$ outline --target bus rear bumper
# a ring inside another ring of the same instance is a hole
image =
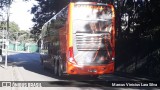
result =
[[[71,63],[69,61],[67,64],[67,74],[74,75],[100,75],[112,73],[114,72],[114,62],[112,62],[108,64],[102,65],[91,66],[87,65],[89,66],[75,65]]]

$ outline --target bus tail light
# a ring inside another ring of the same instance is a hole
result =
[[[74,58],[73,51],[73,47],[69,47],[69,62],[74,63],[72,64],[77,64]]]

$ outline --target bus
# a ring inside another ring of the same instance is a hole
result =
[[[105,74],[114,73],[115,57],[115,13],[113,5],[101,3],[93,2],[71,2],[59,12],[43,25],[40,37],[41,43],[41,48],[40,52],[41,62],[44,68],[51,68],[55,76],[61,76],[65,74],[70,75],[91,75],[96,76]]]

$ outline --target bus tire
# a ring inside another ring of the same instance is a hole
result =
[[[42,66],[43,70],[47,70],[47,68],[44,62],[43,61]]]
[[[61,62],[59,60],[58,63],[58,76],[61,77],[63,76],[63,67]]]
[[[45,65],[43,58],[41,56],[41,63],[43,70],[46,70],[47,68]]]
[[[40,62],[42,66],[43,64],[43,59],[41,55],[40,56]]]
[[[54,70],[54,75],[57,76],[58,69],[57,65],[58,67],[57,62],[57,60],[55,60],[54,64],[54,68],[53,72]]]

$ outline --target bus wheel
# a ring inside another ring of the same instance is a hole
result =
[[[63,76],[63,69],[61,68],[63,68],[61,63],[60,62],[59,60],[58,67],[58,76],[61,76],[59,77]]]
[[[40,62],[42,66],[43,64],[43,59],[41,55],[40,57]]]
[[[54,67],[54,75],[57,76],[58,69],[57,64],[57,60],[55,60]]]
[[[46,70],[47,68],[45,65],[44,61],[42,60],[44,59],[41,59],[41,63],[43,70]]]

